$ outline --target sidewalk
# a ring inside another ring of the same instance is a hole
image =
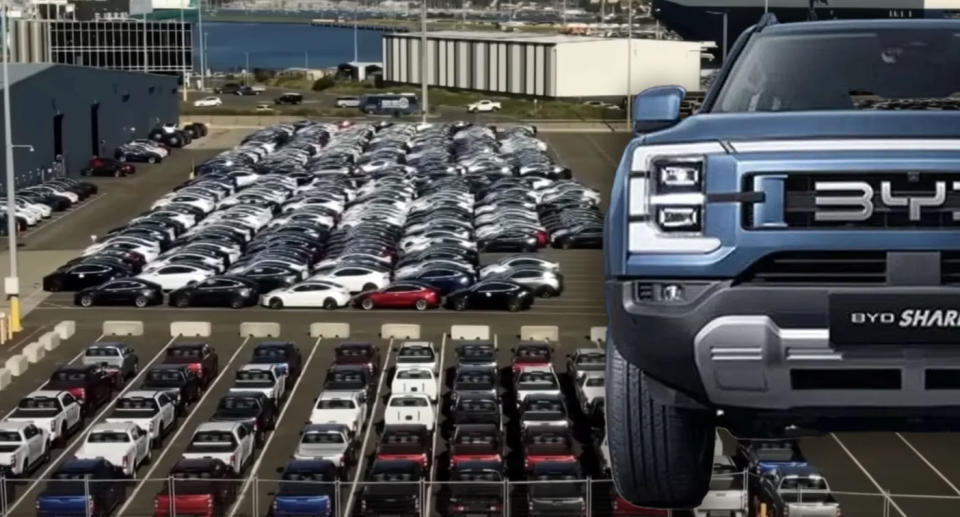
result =
[[[22,318],[26,316],[51,294],[42,290],[42,278],[69,260],[79,255],[82,250],[75,249],[67,250],[25,250],[21,249],[18,254],[18,270],[20,281],[21,313]],[[9,253],[5,250],[0,253],[0,277],[5,278],[9,275]],[[9,303],[5,296],[0,301],[0,311],[5,312],[9,310]]]

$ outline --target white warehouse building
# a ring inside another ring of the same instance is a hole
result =
[[[524,33],[439,31],[428,32],[427,53],[428,85],[434,86],[502,93],[556,98],[611,97],[627,95],[627,39]],[[664,40],[632,39],[632,52],[630,93],[635,94],[649,87],[668,84],[682,86],[693,92],[700,89],[701,43]],[[383,36],[383,79],[388,82],[420,84],[420,33],[396,33]]]

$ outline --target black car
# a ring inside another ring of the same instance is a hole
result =
[[[288,386],[291,386],[294,381],[300,375],[302,367],[302,356],[300,351],[296,344],[291,342],[271,341],[266,341],[255,346],[251,359],[248,364],[272,364],[285,365]]]
[[[202,282],[170,292],[169,305],[176,307],[205,306],[223,306],[237,308],[252,306],[258,303],[260,291],[257,282],[245,278],[233,276],[215,276],[207,279]]]
[[[484,252],[535,252],[538,248],[538,240],[534,233],[527,231],[516,229],[509,229],[498,233],[479,239],[477,243],[479,249]]]
[[[444,423],[448,428],[468,424],[494,424],[497,428],[501,428],[501,412],[500,403],[493,396],[478,394],[467,394],[457,398],[451,410],[451,418]]]
[[[439,290],[441,295],[445,295],[453,291],[464,288],[472,284],[475,279],[471,273],[453,268],[437,267],[433,267],[421,272],[415,276],[407,278],[407,280],[415,280]]]
[[[172,394],[176,401],[178,415],[185,415],[190,404],[198,400],[202,389],[201,380],[197,375],[188,365],[160,364],[148,370],[140,388],[144,390],[155,390],[162,391]]]
[[[498,281],[482,281],[472,286],[449,294],[445,300],[446,307],[456,310],[479,309],[504,309],[514,312],[527,309],[533,304],[534,296],[532,291],[528,288],[515,283]]]
[[[212,418],[213,421],[239,421],[250,422],[256,434],[256,442],[262,445],[266,431],[274,430],[277,418],[277,408],[273,400],[263,392],[230,392],[222,397]]]
[[[130,267],[125,267],[121,262],[108,262],[89,259],[81,262],[62,267],[43,278],[43,289],[48,292],[69,291],[75,291],[98,286],[119,277],[131,276],[133,272]]]
[[[450,484],[445,486],[440,495],[440,500],[446,503],[446,515],[455,516],[464,516],[485,515],[491,517],[497,517],[503,514],[503,467],[501,462],[467,461],[458,464],[450,470]]]
[[[575,462],[543,462],[534,467],[529,479],[535,482],[530,485],[528,492],[528,513],[530,517],[548,516],[553,517],[580,517],[585,514],[586,501],[585,492],[585,484],[580,480],[583,476],[579,465]]]
[[[303,103],[303,96],[298,93],[285,93],[274,99],[275,104],[280,105],[297,105]]]
[[[97,157],[95,157],[89,162],[87,167],[81,170],[80,174],[84,176],[100,176],[123,177],[135,173],[135,167],[128,163],[124,163],[113,159]]]
[[[240,95],[241,85],[237,83],[226,83],[221,86],[214,89],[214,93],[219,94],[231,94]]]
[[[414,517],[420,515],[421,501],[421,491],[418,483],[424,476],[423,468],[417,462],[405,460],[392,460],[388,461],[376,460],[370,468],[367,478],[368,484],[364,487],[361,497],[361,517],[375,517],[393,515]]]
[[[141,308],[151,305],[156,305],[163,302],[163,292],[161,287],[154,283],[134,278],[122,278],[110,281],[101,285],[84,289],[74,295],[74,304],[86,307],[97,305],[134,305]]]

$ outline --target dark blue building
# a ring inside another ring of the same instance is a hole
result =
[[[145,137],[151,128],[163,122],[177,122],[179,109],[178,78],[171,76],[53,64],[10,64],[12,119],[12,138],[17,186],[26,186],[40,180],[42,170],[53,167],[57,155],[62,156],[68,174],[76,175],[94,154],[111,157],[116,146],[133,138]],[[4,165],[3,127],[0,123],[0,172]]]

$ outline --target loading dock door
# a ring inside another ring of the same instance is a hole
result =
[[[54,142],[53,144],[55,156],[63,156],[63,114],[61,113],[55,115],[53,120],[54,128],[53,132],[54,138]]]
[[[94,156],[99,156],[100,154],[99,117],[99,111],[100,103],[95,103],[91,105],[90,117],[91,129],[91,154]]]

